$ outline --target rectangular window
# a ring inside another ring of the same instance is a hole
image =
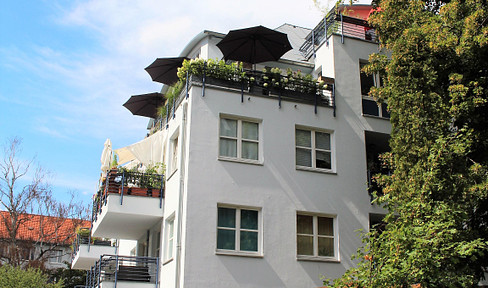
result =
[[[368,95],[372,87],[382,87],[382,80],[378,73],[367,75],[364,71],[363,73],[363,68],[369,63],[365,62],[360,62],[360,80],[362,99],[362,111],[363,115],[375,116],[385,118],[390,118],[386,103],[377,103],[373,98]]]
[[[63,251],[61,250],[50,250],[48,254],[49,260],[47,260],[51,263],[61,263],[62,261]]]
[[[173,259],[174,237],[174,218],[166,221],[166,247],[165,260],[167,261]]]
[[[259,160],[259,124],[260,123],[246,120],[226,118],[220,118],[220,130],[219,153],[219,157],[231,158],[255,161]]]
[[[259,210],[229,207],[218,207],[217,236],[217,250],[222,251],[231,251],[249,253],[253,253],[255,254],[260,252],[260,237]]]
[[[321,257],[337,259],[337,239],[334,225],[335,217],[301,214],[297,214],[297,256],[314,257]]]
[[[332,170],[332,158],[331,137],[331,133],[297,128],[295,137],[296,143],[296,163],[297,167],[305,167],[321,169]]]
[[[176,171],[177,170],[178,160],[178,138],[177,136],[171,140],[171,160],[170,173],[172,173]]]

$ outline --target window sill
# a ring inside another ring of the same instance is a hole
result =
[[[298,254],[296,259],[299,261],[310,261],[321,262],[340,263],[340,260],[337,259],[332,257],[314,256],[299,255]]]
[[[255,165],[262,166],[264,165],[263,161],[255,160],[244,159],[238,158],[233,158],[229,157],[219,156],[218,159],[220,161],[236,162],[237,163],[250,164]]]
[[[162,263],[163,266],[173,261],[174,258],[171,258],[167,260]]]
[[[390,121],[390,118],[389,117],[385,117],[373,115],[366,114],[362,114],[363,117],[378,119],[380,119]]]
[[[230,256],[250,257],[253,258],[262,258],[265,257],[261,254],[257,252],[253,253],[254,252],[244,252],[238,251],[220,250],[216,250],[215,254],[217,255]]]
[[[296,170],[305,171],[315,172],[327,174],[336,175],[338,174],[334,171],[329,169],[324,169],[316,168],[301,166],[296,166]]]

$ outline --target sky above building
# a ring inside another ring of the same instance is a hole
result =
[[[259,25],[274,28],[286,23],[313,29],[323,15],[314,5],[312,0],[281,0],[277,1],[247,0],[226,1],[222,0],[190,1],[146,0],[131,1],[123,0],[63,1],[34,0],[3,1],[0,16],[0,144],[5,144],[11,137],[20,137],[23,141],[22,158],[29,159],[35,157],[37,162],[51,172],[50,181],[57,199],[67,199],[67,192],[72,191],[88,202],[97,187],[100,174],[100,158],[105,140],[110,137],[114,148],[120,148],[142,140],[146,134],[147,118],[133,115],[121,105],[132,95],[159,91],[163,85],[152,81],[144,69],[157,58],[178,56],[183,48],[195,35],[204,30],[226,33],[230,30]]]

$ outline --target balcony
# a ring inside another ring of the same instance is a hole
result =
[[[92,236],[120,239],[138,239],[148,229],[162,219],[163,215],[164,181],[163,175],[145,173],[110,170],[105,181],[101,186],[93,201],[92,224]]]
[[[366,131],[365,134],[366,154],[367,158],[367,176],[368,192],[370,195],[372,201],[373,199],[373,192],[376,192],[378,196],[383,195],[382,187],[378,185],[375,179],[375,175],[381,174],[386,175],[391,175],[392,171],[381,162],[383,162],[380,157],[382,154],[390,151],[389,143],[390,135],[376,132]]]
[[[374,28],[370,26],[366,20],[343,15],[342,13],[336,13],[334,9],[325,16],[307,37],[299,50],[306,59],[310,58],[315,52],[317,47],[319,47],[330,38],[333,34],[342,36],[341,37],[342,44],[344,37],[359,39],[373,42],[377,42],[378,39]]]
[[[311,75],[303,74],[299,71],[282,71],[278,68],[273,68],[262,71],[243,69],[242,64],[227,64],[223,61],[218,62],[211,60],[196,59],[189,61],[184,61],[178,72],[179,81],[166,93],[167,101],[154,126],[156,130],[164,127],[175,114],[177,108],[188,94],[191,85],[202,86],[202,97],[206,92],[206,87],[230,90],[240,94],[240,100],[244,103],[244,95],[249,95],[275,99],[279,108],[283,101],[308,104],[314,107],[313,112],[317,114],[317,106],[332,108],[334,117],[336,108],[335,103],[335,79],[324,77],[315,80]]]
[[[89,228],[82,228],[76,235],[76,237],[72,245],[73,253],[72,269],[89,270],[95,263],[100,257],[100,255],[107,254],[116,254],[116,248],[113,244],[111,240],[103,240],[91,237]]]
[[[102,255],[96,263],[87,273],[86,285],[82,287],[91,288],[103,288],[111,287],[125,288],[123,287],[131,288],[158,287],[159,267],[159,258],[155,257],[139,257],[112,255]]]

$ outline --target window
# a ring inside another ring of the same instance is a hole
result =
[[[166,221],[166,240],[167,238],[165,249],[166,247],[165,260],[168,261],[172,259],[173,259],[174,237],[174,217]]]
[[[217,251],[230,251],[255,254],[260,253],[260,235],[259,210],[230,207],[218,207],[217,236]]]
[[[377,103],[373,98],[368,95],[369,92],[372,87],[378,87],[382,86],[381,80],[382,81],[381,77],[377,74],[373,74],[369,75],[362,71],[363,67],[367,65],[367,62],[360,62],[360,79],[362,99],[362,111],[363,115],[376,116],[386,118],[390,117],[387,107],[387,103]]]
[[[323,259],[337,259],[337,239],[335,229],[335,217],[301,214],[297,214],[297,254],[298,258],[323,257]]]
[[[24,247],[25,248],[20,248],[22,249],[21,254],[21,258],[24,260],[34,260],[35,258],[35,249],[33,246],[32,248]]]
[[[178,160],[178,136],[176,135],[171,141],[171,157],[170,174],[171,174],[177,170]]]
[[[62,263],[62,258],[63,254],[62,250],[50,250],[48,254],[49,260],[47,260],[51,263]]]
[[[299,167],[323,169],[332,170],[332,158],[331,133],[304,129],[300,128],[296,128],[296,166]]]
[[[258,161],[259,157],[259,123],[255,121],[251,121],[238,119],[224,118],[220,118],[220,130],[219,157],[230,158],[243,160]]]

